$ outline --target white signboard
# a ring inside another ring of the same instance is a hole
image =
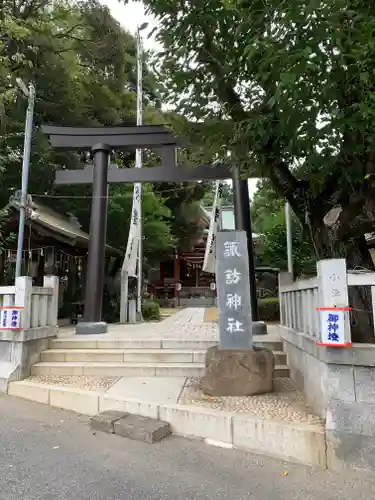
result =
[[[2,307],[0,310],[0,330],[21,330],[21,312],[22,308],[18,307]]]
[[[215,282],[211,282],[210,285],[210,289],[211,291],[215,291],[216,289],[216,284]]]
[[[318,345],[333,347],[350,347],[351,343],[347,341],[348,338],[347,331],[350,327],[349,308],[319,308],[321,331],[321,339]]]

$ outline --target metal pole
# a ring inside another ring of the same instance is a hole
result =
[[[28,185],[31,145],[33,124],[33,120],[35,97],[35,87],[30,83],[28,93],[28,106],[26,114],[25,127],[24,144],[22,168],[21,200],[21,202],[17,246],[16,269],[16,278],[21,276],[22,257],[23,247],[24,233],[26,214],[26,209]]]
[[[249,270],[250,292],[251,307],[252,321],[255,322],[259,321],[255,271],[253,246],[252,233],[250,202],[247,180],[241,180],[238,166],[234,166],[232,176],[233,185],[234,203],[235,226],[237,230],[245,230],[247,235]]]
[[[142,207],[142,184],[138,183],[140,200],[139,203],[139,226],[138,257],[138,268],[137,291],[137,314],[140,321],[142,317],[142,295],[143,253]],[[142,125],[142,51],[142,42],[139,27],[137,33],[137,126]],[[136,149],[136,168],[142,168],[142,149]]]
[[[286,224],[287,242],[287,253],[288,271],[292,276],[293,274],[293,265],[292,244],[292,226],[291,219],[290,206],[288,202],[286,202],[285,205],[285,220]]]

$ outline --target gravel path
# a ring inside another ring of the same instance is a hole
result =
[[[34,376],[27,378],[27,381],[44,384],[53,385],[64,386],[98,392],[104,393],[114,385],[118,381],[120,377],[111,377],[99,378],[91,376],[68,376],[56,375],[44,376]]]
[[[323,422],[318,416],[314,415],[312,411],[305,403],[302,395],[291,379],[281,378],[275,379],[274,386],[275,392],[263,395],[244,397],[213,397],[204,395],[200,388],[200,379],[194,378],[188,378],[179,400],[180,404],[196,406],[209,408],[217,410],[250,414],[265,419],[277,419],[294,423],[301,423],[315,425],[321,425]]]

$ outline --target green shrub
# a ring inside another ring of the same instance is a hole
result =
[[[258,300],[259,314],[259,320],[267,322],[279,321],[280,317],[279,298],[277,297],[271,297]]]
[[[160,306],[158,302],[152,301],[145,301],[142,306],[142,313],[144,321],[160,320]]]

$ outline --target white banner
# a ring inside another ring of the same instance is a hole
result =
[[[217,233],[220,228],[220,217],[222,198],[222,182],[216,180],[216,186],[213,205],[212,210],[210,222],[209,232],[207,240],[206,245],[204,260],[202,270],[208,273],[215,274],[216,270],[216,237]]]
[[[126,272],[131,277],[142,276],[141,266],[142,252],[141,247],[142,229],[141,222],[142,212],[141,199],[142,187],[141,183],[134,184],[131,220],[126,252],[122,268],[122,272]],[[143,54],[142,41],[140,35],[140,30],[138,27],[137,34],[137,122],[137,126],[142,125],[142,52]],[[136,149],[135,168],[142,168],[142,150]]]
[[[137,264],[139,247],[140,231],[140,222],[141,200],[141,184],[135,184],[134,187],[131,220],[126,252],[122,268],[122,272],[127,272],[128,276],[133,277],[137,276]]]

